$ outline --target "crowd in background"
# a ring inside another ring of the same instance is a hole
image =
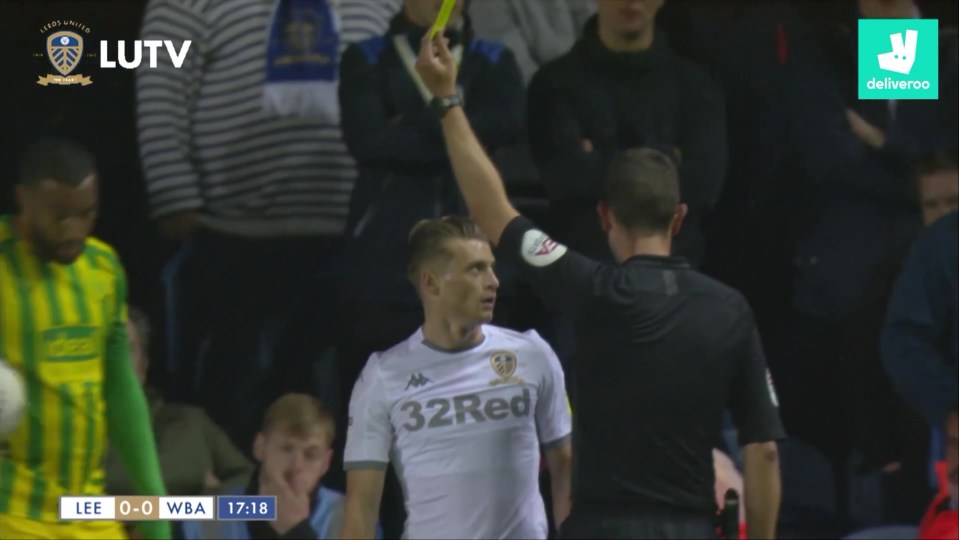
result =
[[[956,211],[959,204],[956,11],[953,3],[904,0],[821,2],[658,0],[472,0],[449,36],[460,61],[465,110],[486,150],[494,156],[518,208],[539,221],[556,239],[595,258],[612,260],[595,211],[601,179],[613,153],[635,146],[653,146],[676,158],[689,215],[674,250],[696,267],[745,293],[755,311],[790,439],[782,443],[782,536],[825,537],[883,524],[917,524],[938,488],[930,465],[943,457],[945,417],[956,407],[957,346]],[[112,13],[87,8],[91,27],[119,38],[193,40],[184,67],[102,75],[95,88],[59,89],[11,88],[7,108],[29,92],[31,105],[10,114],[21,134],[58,133],[88,142],[100,160],[104,202],[99,235],[117,246],[130,274],[132,300],[154,316],[131,310],[139,371],[150,385],[160,452],[171,494],[213,492],[245,484],[255,461],[253,442],[268,406],[288,391],[316,395],[337,421],[332,465],[323,483],[344,490],[340,460],[350,391],[368,356],[412,335],[422,318],[415,292],[406,279],[406,234],[418,219],[465,212],[449,167],[438,122],[430,113],[408,56],[435,15],[434,0],[339,0],[339,40],[327,45],[340,55],[339,80],[318,91],[309,111],[265,107],[261,98],[272,74],[262,66],[273,50],[268,24],[272,3],[258,0],[124,1]],[[857,18],[939,18],[939,101],[861,101],[857,99]],[[564,361],[575,346],[569,321],[544,309],[504,266],[495,323],[520,330],[536,327]],[[643,50],[617,50],[601,37],[600,17],[608,27],[656,24],[653,41]],[[43,7],[13,6],[39,21],[82,8],[52,1]],[[130,490],[118,472],[107,487],[119,494]],[[738,449],[716,442],[735,462]],[[183,451],[204,456],[198,462],[181,459]],[[24,54],[15,73],[32,67]]]

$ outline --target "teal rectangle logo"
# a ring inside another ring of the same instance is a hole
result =
[[[939,79],[939,40],[938,19],[859,19],[858,24],[858,98],[864,100],[938,100]]]

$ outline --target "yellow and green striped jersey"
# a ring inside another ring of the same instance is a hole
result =
[[[19,427],[5,443],[6,451],[0,453],[0,513],[44,521],[58,521],[58,499],[60,495],[102,494],[104,475],[102,466],[107,439],[106,411],[103,389],[107,338],[112,328],[126,319],[124,273],[116,253],[106,243],[90,238],[80,258],[70,265],[41,262],[32,252],[28,244],[15,236],[10,216],[0,216],[0,355],[23,375],[27,390],[27,413]]]

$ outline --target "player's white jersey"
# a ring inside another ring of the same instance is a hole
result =
[[[540,445],[548,447],[566,442],[572,429],[562,369],[553,351],[535,331],[519,333],[486,324],[484,341],[471,349],[455,352],[439,351],[424,343],[422,330],[386,352],[372,355],[353,390],[344,460],[346,469],[383,468],[391,460],[403,485],[408,517],[403,538],[547,538],[547,519],[539,489]]]

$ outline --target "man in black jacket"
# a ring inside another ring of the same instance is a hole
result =
[[[614,153],[635,146],[655,147],[675,157],[681,163],[682,199],[691,209],[682,233],[676,240],[675,252],[697,265],[702,258],[705,242],[701,220],[719,199],[726,170],[726,132],[724,106],[719,88],[702,69],[671,51],[663,32],[655,26],[655,17],[664,0],[597,0],[597,15],[587,23],[583,36],[569,53],[546,65],[535,75],[528,90],[530,146],[553,204],[556,216],[563,216],[563,226],[557,225],[555,235],[590,256],[612,259],[594,213],[599,194],[600,183]]]
[[[423,320],[419,301],[406,276],[408,231],[420,220],[448,214],[463,214],[466,210],[456,190],[439,122],[429,107],[430,97],[414,68],[420,40],[435,19],[441,2],[434,0],[405,0],[402,11],[392,20],[388,34],[354,44],[343,54],[340,83],[341,125],[347,147],[357,162],[359,173],[351,199],[347,226],[348,248],[346,272],[344,330],[339,350],[342,388],[351,388],[370,354],[390,347],[413,333]],[[457,81],[468,113],[485,148],[492,151],[521,139],[524,120],[524,83],[513,54],[502,45],[474,38],[465,11],[467,2],[457,1],[446,35],[460,65]],[[383,506],[384,535],[397,538],[402,531],[402,499],[393,475],[389,475]],[[508,292],[508,277],[501,272],[504,287]],[[342,448],[342,436],[337,447]]]

